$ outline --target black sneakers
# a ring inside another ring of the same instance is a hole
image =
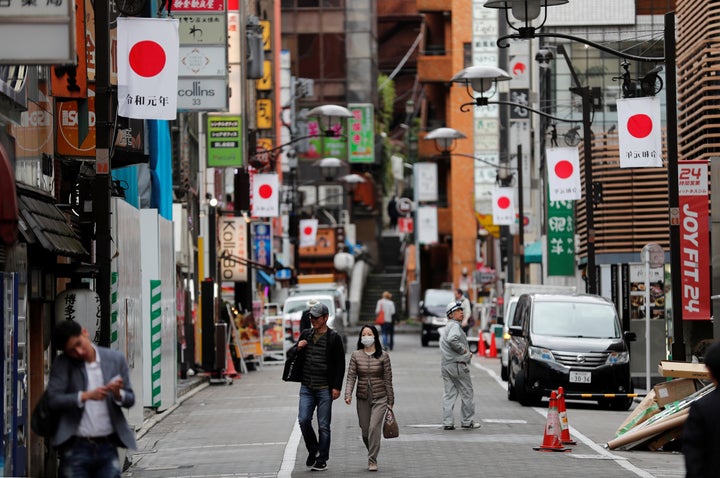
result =
[[[476,429],[481,427],[482,426],[478,423],[474,422],[470,422],[470,424],[468,425],[462,425],[460,426],[464,429]]]
[[[444,426],[443,429],[446,430],[455,430],[455,427],[452,425],[448,425],[450,426]]]
[[[326,462],[322,461],[316,461],[310,470],[315,471],[325,471],[327,470],[327,466]]]
[[[310,453],[307,458],[306,461],[306,467],[308,467],[308,468],[312,467],[316,460],[316,453]]]

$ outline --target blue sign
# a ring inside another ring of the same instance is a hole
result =
[[[290,280],[292,277],[292,269],[288,268],[283,268],[285,269],[280,269],[275,272],[275,278],[278,280]]]
[[[253,260],[258,263],[269,267],[273,267],[272,234],[272,229],[269,223],[252,223],[252,240]]]

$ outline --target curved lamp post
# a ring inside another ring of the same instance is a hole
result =
[[[497,45],[502,48],[509,47],[509,39],[560,38],[584,44],[607,53],[618,58],[634,60],[640,62],[664,62],[666,74],[666,124],[667,130],[666,141],[668,160],[668,201],[670,218],[679,217],[678,165],[677,134],[677,95],[676,72],[675,12],[667,12],[664,17],[664,39],[665,55],[661,57],[647,57],[628,54],[584,38],[557,32],[538,32],[547,19],[547,7],[569,3],[569,0],[488,0],[484,3],[485,7],[505,10],[507,24],[517,32],[498,38]],[[682,311],[683,304],[681,295],[675,286],[672,296],[673,337],[672,354],[674,360],[685,360],[686,356],[684,342]],[[682,282],[680,248],[680,233],[679,224],[671,220],[670,241],[671,282],[679,287]],[[510,17],[510,13],[523,26],[515,27]],[[591,237],[588,227],[588,246]],[[542,11],[543,19],[537,24]],[[586,133],[585,143],[590,139]],[[588,281],[590,281],[590,271],[588,271]],[[583,94],[583,105],[586,100]]]

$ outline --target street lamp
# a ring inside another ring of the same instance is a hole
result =
[[[676,360],[685,360],[686,356],[684,344],[682,310],[682,297],[678,290],[682,283],[681,272],[679,212],[677,128],[677,96],[676,73],[675,12],[667,12],[664,17],[664,39],[665,55],[661,57],[644,57],[617,50],[584,38],[558,32],[539,32],[547,18],[547,7],[568,3],[569,0],[486,0],[484,7],[505,10],[507,24],[517,32],[499,38],[497,42],[498,47],[504,48],[509,46],[508,39],[560,38],[581,43],[622,59],[628,59],[640,62],[664,62],[667,86],[666,95],[666,122],[667,132],[666,141],[668,160],[668,196],[670,223],[670,243],[671,281],[673,285],[672,304],[673,330],[672,357]],[[583,124],[585,124],[585,104],[590,100],[587,88],[578,87],[576,92],[583,97]],[[523,26],[515,27],[510,17],[510,12]],[[585,132],[585,151],[589,150],[589,132]],[[588,257],[591,235],[590,225],[588,222]],[[540,15],[544,9],[543,19],[538,25],[536,21]],[[588,170],[587,164],[590,157],[586,155],[586,173]],[[590,272],[588,269],[588,282],[590,279]],[[587,207],[588,217],[591,209]]]
[[[511,80],[510,75],[502,69],[491,66],[472,66],[462,70],[453,76],[452,82],[465,85],[469,96],[475,98],[473,102],[465,103],[460,106],[460,110],[465,112],[474,106],[486,106],[491,104],[504,105],[521,108],[556,121],[573,123],[578,121],[557,117],[523,104],[500,100],[490,100],[486,93],[490,91],[495,82]],[[521,145],[518,145],[517,158],[518,164],[519,214],[518,233],[520,245],[520,283],[526,283],[526,277],[524,251],[524,208],[522,166],[522,152]],[[584,127],[586,134],[590,135],[590,117],[589,112]],[[590,291],[594,293],[595,282],[593,273],[592,280],[588,280]],[[513,273],[509,273],[509,277],[512,282]],[[591,178],[587,184],[592,184]],[[592,212],[587,212],[589,218]],[[591,262],[588,258],[588,268]],[[594,262],[594,249],[592,254]],[[475,93],[480,93],[476,98]],[[584,112],[583,119],[587,116]],[[588,256],[592,255],[588,250]]]

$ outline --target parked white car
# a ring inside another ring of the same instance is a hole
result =
[[[347,341],[345,326],[342,319],[338,314],[338,310],[335,305],[335,299],[333,295],[327,294],[309,293],[298,293],[287,298],[283,307],[283,318],[291,324],[292,334],[292,342],[296,341],[299,337],[300,331],[300,321],[303,312],[309,308],[307,304],[312,299],[316,300],[324,305],[328,308],[329,314],[327,325],[338,333],[342,337],[344,345]]]

